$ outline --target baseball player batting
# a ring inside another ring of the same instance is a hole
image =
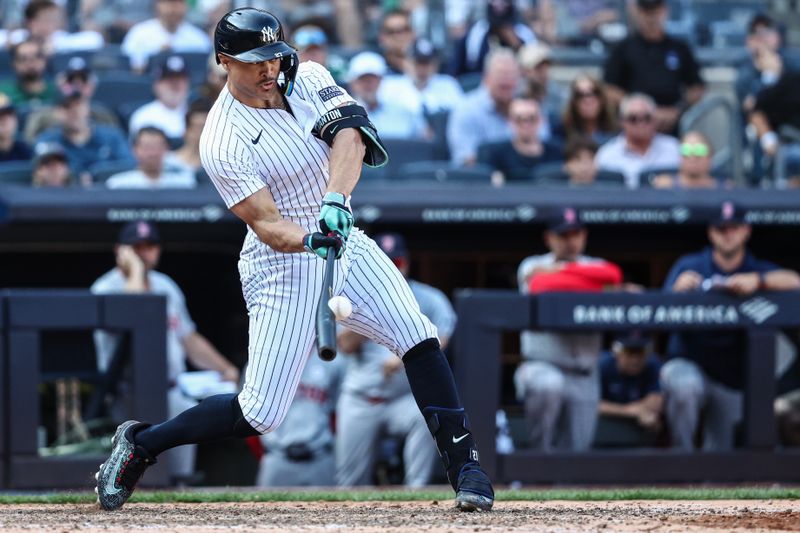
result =
[[[341,324],[387,347],[402,359],[415,400],[435,440],[456,497],[456,508],[467,511],[492,509],[494,495],[490,481],[479,463],[477,450],[447,362],[441,350],[436,329],[422,312],[402,275],[381,250],[354,225],[348,197],[359,179],[362,163],[377,167],[387,163],[387,154],[364,108],[356,104],[323,67],[312,62],[299,63],[296,51],[285,42],[282,25],[271,13],[253,8],[240,8],[225,15],[215,28],[215,54],[229,79],[208,116],[201,139],[201,156],[204,167],[228,207],[249,226],[240,257],[239,268],[249,319],[249,363],[241,393],[215,396],[157,426],[130,420],[119,426],[113,439],[111,455],[96,475],[99,504],[106,510],[119,508],[130,497],[138,480],[161,452],[180,445],[268,433],[280,425],[285,416],[315,342],[315,311],[323,280],[327,250],[336,249],[333,293],[350,299],[354,312]]]

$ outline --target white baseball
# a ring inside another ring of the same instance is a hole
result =
[[[343,320],[347,318],[351,315],[353,309],[350,300],[343,296],[333,296],[328,301],[328,306],[335,316],[336,320]]]

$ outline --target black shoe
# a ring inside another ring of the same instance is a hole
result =
[[[156,463],[156,459],[140,446],[136,445],[133,440],[133,436],[136,431],[148,427],[150,425],[131,420],[119,425],[112,440],[112,450],[109,459],[101,465],[95,476],[97,483],[95,488],[100,506],[105,510],[114,510],[120,508],[131,496],[137,483],[147,468]]]
[[[495,497],[490,479],[480,466],[478,452],[463,409],[426,408],[423,412],[435,441],[446,470],[448,479],[456,493],[456,508],[465,511],[490,511]]]
[[[468,463],[463,467],[458,479],[456,491],[456,508],[465,511],[491,511],[494,500],[494,492],[490,480],[478,463]]]

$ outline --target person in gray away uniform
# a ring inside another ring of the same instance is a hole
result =
[[[424,419],[414,407],[415,405],[401,359],[382,346],[350,330],[340,329],[338,336],[339,350],[346,354],[347,366],[341,395],[337,405],[336,464],[336,479],[339,486],[371,485],[380,436],[386,434],[404,436],[403,459],[405,470],[404,484],[413,488],[429,483],[437,453]],[[442,348],[446,346],[455,326],[456,318],[453,308],[446,296],[436,288],[413,280],[407,281],[422,311],[438,329],[438,335]],[[406,278],[409,270],[409,257],[404,239],[399,234],[379,234],[373,238]]]
[[[275,430],[260,437],[266,452],[261,459],[257,485],[263,487],[313,486],[331,486],[335,484],[334,442],[331,419],[338,395],[346,363],[341,357],[326,363],[312,353],[304,370],[295,396],[282,425]]]

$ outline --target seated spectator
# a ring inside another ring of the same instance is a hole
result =
[[[153,91],[156,99],[136,110],[131,116],[129,124],[129,133],[134,136],[142,127],[149,126],[159,128],[171,139],[179,139],[183,136],[185,129],[185,118],[188,106],[190,83],[188,67],[181,56],[170,56],[165,59],[158,69],[153,87]]]
[[[78,93],[90,103],[90,120],[94,123],[119,128],[120,124],[116,114],[100,103],[92,101],[97,85],[96,77],[92,73],[86,60],[78,55],[70,59],[64,72],[58,74],[56,82],[62,97]],[[62,125],[64,118],[59,106],[48,106],[36,110],[29,115],[25,127],[25,139],[29,142],[33,142],[38,135],[44,131]]]
[[[710,451],[727,451],[733,447],[735,426],[742,420],[743,404],[742,392],[745,382],[745,363],[747,340],[744,332],[727,330],[672,333],[667,350],[668,361],[661,370],[661,381],[673,446],[683,450],[692,450],[702,410],[704,422],[703,449]],[[680,293],[704,291],[720,291],[744,298],[752,295],[758,291],[779,291],[800,289],[800,276],[795,271],[781,268],[773,263],[756,258],[746,248],[752,232],[743,209],[732,202],[726,200],[713,216],[707,232],[711,246],[698,253],[683,256],[672,266],[664,285],[664,291]]]
[[[387,76],[381,84],[380,96],[388,98],[402,97],[412,109],[419,109],[421,113],[427,115],[441,111],[450,111],[463,99],[463,92],[459,83],[450,75],[438,73],[440,64],[438,53],[431,42],[425,39],[419,39],[414,44],[411,54],[410,66],[407,74],[401,75]]]
[[[539,137],[539,126],[541,119],[540,107],[536,99],[529,97],[515,97],[510,104],[509,118],[512,126],[513,135],[511,140],[481,145],[478,151],[478,162],[494,169],[497,175],[492,177],[492,184],[499,185],[508,182],[529,181],[536,166],[543,163],[563,160],[562,152],[559,147],[541,141]]]
[[[636,329],[620,335],[613,343],[611,352],[602,355],[599,364],[601,399],[599,405],[598,437],[594,443],[606,446],[632,446],[653,444],[655,435],[661,428],[661,418],[663,399],[660,391],[659,376],[661,364],[657,357],[649,352],[651,339]]]
[[[545,39],[549,42],[566,44],[570,46],[584,46],[590,43],[593,39],[598,38],[604,25],[618,21],[620,17],[620,3],[613,0],[539,0],[537,7],[537,14],[540,24],[534,27],[541,38]]]
[[[736,91],[737,101],[741,103],[743,112],[748,115],[754,108],[757,96],[762,89],[774,85],[780,78],[788,59],[783,48],[782,37],[779,27],[773,19],[765,14],[759,13],[752,18],[748,26],[746,45],[750,55],[747,61],[737,67]],[[789,70],[797,70],[799,65],[791,65]]]
[[[166,168],[173,169],[193,174],[197,173],[201,168],[201,162],[199,150],[200,137],[208,114],[211,108],[211,102],[203,99],[195,101],[190,105],[186,115],[186,128],[183,139],[183,145],[179,149],[167,154],[164,164]]]
[[[19,122],[15,108],[10,99],[7,95],[0,93],[0,162],[13,161],[26,161],[30,159],[32,155],[30,147],[23,141],[18,138]]]
[[[678,140],[668,135],[657,133],[655,121],[656,104],[648,95],[634,93],[624,98],[620,105],[620,113],[623,129],[622,133],[603,145],[597,153],[596,160],[599,169],[622,173],[625,177],[628,188],[639,188],[640,173],[649,168],[659,168],[678,167],[680,163],[680,148]]]
[[[616,123],[615,113],[606,93],[604,85],[592,76],[583,74],[576,77],[572,82],[569,99],[565,109],[562,121],[563,129],[562,136],[567,140],[580,136],[587,136],[594,140],[598,145],[602,145],[611,139],[619,130]]]
[[[63,146],[67,154],[72,173],[84,182],[88,179],[86,175],[90,167],[98,162],[113,161],[129,161],[133,164],[133,159],[127,139],[119,129],[103,125],[93,123],[90,118],[90,104],[80,93],[73,93],[62,98],[59,104],[60,112],[64,118],[63,124],[59,127],[48,130],[43,133],[37,138],[37,142],[55,142]]]
[[[0,39],[8,42],[13,45],[28,40],[34,40],[42,44],[45,55],[49,56],[55,53],[66,53],[84,50],[96,50],[102,48],[104,44],[103,35],[97,31],[82,31],[71,33],[64,30],[65,20],[64,8],[57,2],[50,0],[31,0],[24,9],[24,23],[25,27],[12,31],[4,38],[0,31]]]
[[[405,74],[408,69],[408,60],[410,51],[415,39],[415,35],[411,23],[410,14],[406,11],[399,8],[385,12],[382,18],[378,38],[378,43],[389,74]]]
[[[36,41],[27,40],[11,47],[11,58],[15,79],[0,83],[0,91],[6,94],[16,106],[25,105],[33,108],[43,105],[51,104],[56,101],[58,92],[53,84],[45,77],[47,62],[42,45]]]
[[[67,156],[63,148],[56,143],[49,143],[45,142],[37,144],[34,148],[32,186],[37,187],[64,187],[70,185],[71,179]]]
[[[187,0],[155,0],[156,17],[139,23],[133,26],[122,41],[122,51],[130,58],[132,69],[142,71],[146,68],[149,57],[165,51],[171,51],[176,53],[187,52],[210,52],[212,48],[209,36],[203,31],[184,20],[187,13]]]
[[[618,103],[625,94],[644,93],[653,98],[657,105],[654,115],[655,125],[660,132],[675,133],[680,116],[683,111],[700,100],[704,93],[704,84],[701,78],[698,64],[688,44],[682,40],[669,36],[664,29],[668,14],[667,0],[637,0],[632,8],[635,25],[635,31],[616,45],[610,54],[605,65],[604,76],[613,100]]]
[[[569,141],[565,150],[565,158],[564,171],[569,185],[578,187],[587,186],[594,184],[598,174],[598,169],[595,161],[595,157],[598,150],[598,146],[593,140],[583,137],[577,137]]]
[[[784,70],[775,84],[764,88],[758,95],[750,120],[756,131],[761,148],[766,155],[774,157],[782,143],[781,132],[784,127],[792,128],[796,131],[800,131],[800,79],[800,71]],[[783,144],[785,170],[789,179],[789,186],[800,186],[800,144],[794,139]]]
[[[536,43],[536,37],[531,29],[519,19],[515,4],[512,0],[494,0],[486,3],[486,17],[476,21],[456,43],[451,59],[450,72],[457,77],[467,73],[482,72],[487,65],[486,57],[495,49],[500,47],[507,48],[516,52],[526,43]]]
[[[501,49],[491,53],[486,59],[487,64],[484,70],[482,86],[468,93],[462,101],[454,108],[447,126],[447,136],[452,162],[457,165],[471,165],[476,162],[478,147],[482,144],[507,140],[512,137],[512,131],[508,115],[511,102],[519,89],[520,73],[515,55],[509,50]]]
[[[533,449],[545,451],[559,450],[584,451],[590,447],[594,436],[600,395],[598,364],[602,341],[602,333],[561,333],[524,331],[521,335],[521,353],[523,361],[514,376],[517,399],[523,402]],[[519,266],[517,276],[519,291],[524,294],[552,291],[598,291],[618,285],[622,280],[621,272],[616,265],[583,254],[587,241],[588,233],[574,208],[568,207],[557,210],[547,223],[544,239],[549,250],[549,254],[527,257]]]
[[[710,173],[712,164],[713,148],[705,135],[697,131],[690,131],[683,135],[680,146],[681,154],[680,166],[677,174],[660,174],[653,177],[651,183],[654,188],[667,189],[712,189],[719,188],[720,182]]]
[[[379,89],[386,71],[386,64],[381,56],[373,52],[362,52],[352,58],[348,71],[349,90],[354,99],[366,109],[372,122],[380,133],[381,137],[387,139],[423,139],[429,134],[423,117],[421,113],[399,103],[394,99],[383,99],[380,94]]]
[[[551,52],[549,47],[541,43],[532,43],[524,46],[518,53],[518,60],[526,87],[526,92],[530,94],[539,102],[542,113],[539,135],[542,140],[552,140],[555,132],[560,130],[560,117],[567,101],[567,95],[564,87],[550,78],[550,68],[552,64]]]
[[[197,92],[199,97],[214,102],[217,98],[227,82],[227,72],[224,67],[216,62],[215,54],[211,53],[209,56],[207,67],[207,73],[205,82],[198,88]]]
[[[163,131],[153,127],[145,126],[135,134],[133,149],[138,165],[136,169],[112,175],[106,182],[106,186],[111,189],[136,189],[193,188],[197,185],[194,174],[184,170],[165,168],[165,158],[169,149],[169,142]]]
[[[306,24],[297,28],[293,33],[291,42],[297,50],[300,62],[312,61],[326,67],[337,82],[343,81],[346,77],[347,63],[345,59],[337,55],[329,56],[329,43],[328,38],[324,30],[317,26],[309,24]]]

